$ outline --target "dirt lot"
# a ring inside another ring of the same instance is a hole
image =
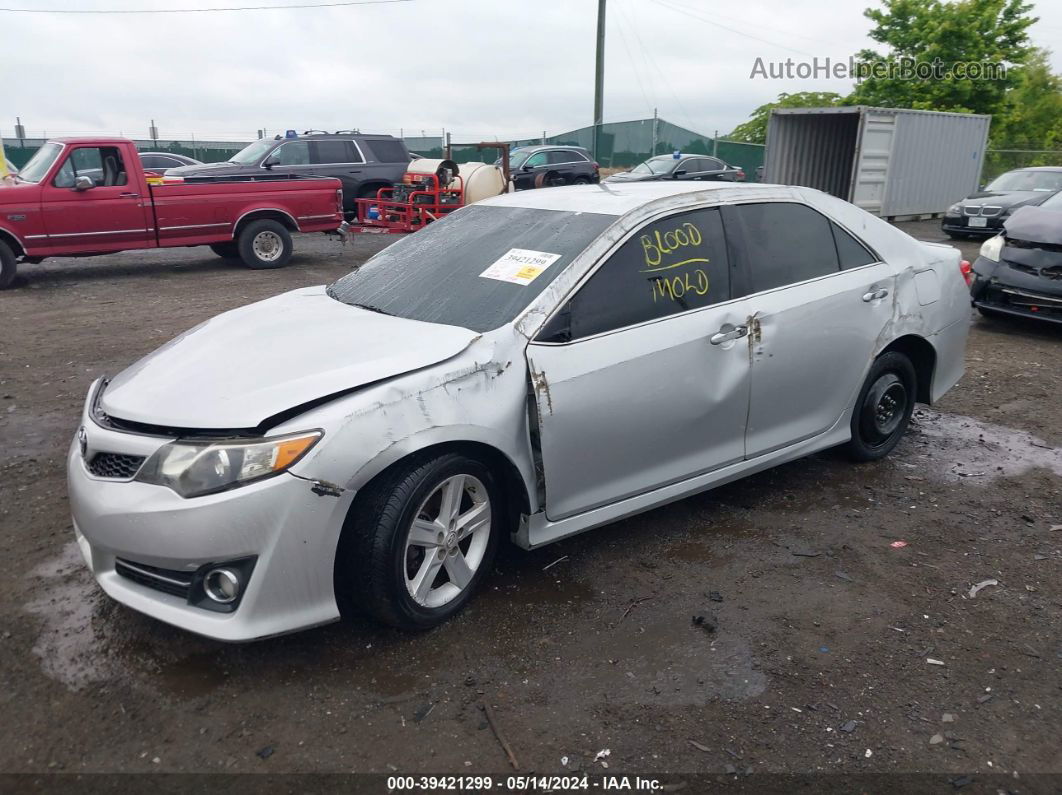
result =
[[[532,553],[503,552],[485,592],[455,621],[426,635],[408,636],[366,625],[335,625],[278,639],[233,647],[194,637],[123,608],[100,594],[76,554],[68,516],[62,460],[91,379],[116,372],[177,333],[223,310],[299,286],[333,280],[387,241],[370,237],[346,247],[327,240],[298,240],[294,264],[280,272],[254,272],[225,264],[205,250],[130,254],[25,267],[22,287],[0,295],[0,544],[7,574],[0,584],[0,770],[8,772],[164,771],[505,773],[509,766],[478,705],[489,703],[523,770],[643,773],[841,772],[851,774],[931,771],[948,777],[1005,775],[1025,792],[1032,773],[1062,773],[1062,399],[1062,335],[1052,328],[974,319],[964,380],[937,407],[923,408],[899,450],[883,463],[855,466],[831,454],[819,455]],[[931,222],[906,226],[916,236],[939,240],[938,228]],[[695,614],[718,624],[714,633],[692,623]],[[972,584],[998,580],[970,599]]]

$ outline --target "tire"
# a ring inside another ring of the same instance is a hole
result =
[[[209,247],[216,255],[224,259],[240,259],[240,253],[237,243],[233,242],[227,243],[211,244]]]
[[[237,242],[240,259],[251,269],[274,269],[284,267],[291,257],[293,246],[290,233],[281,223],[267,218],[250,222],[240,233]]]
[[[11,286],[15,278],[17,271],[17,261],[14,253],[8,244],[4,241],[0,239],[0,289],[6,289]]]
[[[875,360],[859,393],[852,413],[851,426],[852,437],[845,447],[848,456],[854,461],[872,461],[881,459],[894,449],[906,430],[916,401],[917,389],[916,372],[909,358],[902,353],[891,351],[883,354]]]
[[[584,185],[591,184],[592,180],[588,177],[584,176],[578,176],[573,182],[573,184],[580,185]]]
[[[446,621],[466,605],[491,567],[507,514],[497,482],[490,469],[476,459],[451,453],[428,459],[414,459],[382,476],[359,496],[348,515],[337,551],[334,575],[337,602],[344,619],[366,614],[382,623],[405,630],[427,630]],[[439,524],[445,496],[461,482],[459,516],[479,511],[466,519],[473,529],[469,535],[461,536],[461,524]],[[423,533],[416,536],[426,544],[411,543],[413,524],[419,515]],[[450,572],[459,572],[466,580],[462,588]],[[484,503],[488,514],[485,527],[482,523]]]
[[[950,239],[957,240],[969,240],[971,235],[961,233],[957,233],[948,231],[945,231],[945,233]]]

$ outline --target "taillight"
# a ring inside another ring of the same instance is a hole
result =
[[[599,171],[599,165],[597,162],[593,162],[592,165],[593,169],[595,172]]]
[[[337,212],[341,214],[343,213],[343,193],[342,189],[337,189],[336,193],[337,205]]]
[[[969,261],[963,259],[960,263],[960,271],[968,287],[971,285],[974,277],[972,267]]]
[[[746,174],[743,170],[739,169],[736,174],[736,180],[742,181],[746,179]]]

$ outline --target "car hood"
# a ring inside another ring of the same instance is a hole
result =
[[[624,182],[651,181],[660,179],[665,175],[649,174],[635,174],[631,172],[621,172],[607,177],[605,181],[612,182]]]
[[[40,187],[38,183],[21,182],[12,183],[0,181],[0,204],[18,204],[26,201],[39,200],[39,195]]]
[[[227,162],[214,163],[180,166],[166,169],[166,176],[184,176],[207,175],[226,173],[230,173],[234,170],[240,169],[258,171],[258,166],[240,164]]]
[[[1007,238],[1027,241],[1054,246],[1062,245],[1062,212],[1034,206],[1026,206],[1018,209],[1004,223]]]
[[[962,200],[960,204],[966,206],[998,206],[1004,208],[1009,208],[1027,204],[1038,204],[1050,196],[1052,192],[1036,191],[1009,191],[1005,192],[982,192],[976,193]]]
[[[102,411],[116,419],[167,427],[203,430],[257,429],[273,417],[294,408],[441,362],[461,352],[480,335],[467,329],[403,319],[346,305],[328,296],[324,285],[296,290],[219,315],[183,334],[118,374],[108,385],[99,403]]]

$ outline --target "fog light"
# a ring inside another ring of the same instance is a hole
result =
[[[230,604],[236,600],[240,592],[240,581],[238,575],[233,570],[226,568],[216,568],[209,571],[204,578],[204,591],[211,600],[221,604]]]

